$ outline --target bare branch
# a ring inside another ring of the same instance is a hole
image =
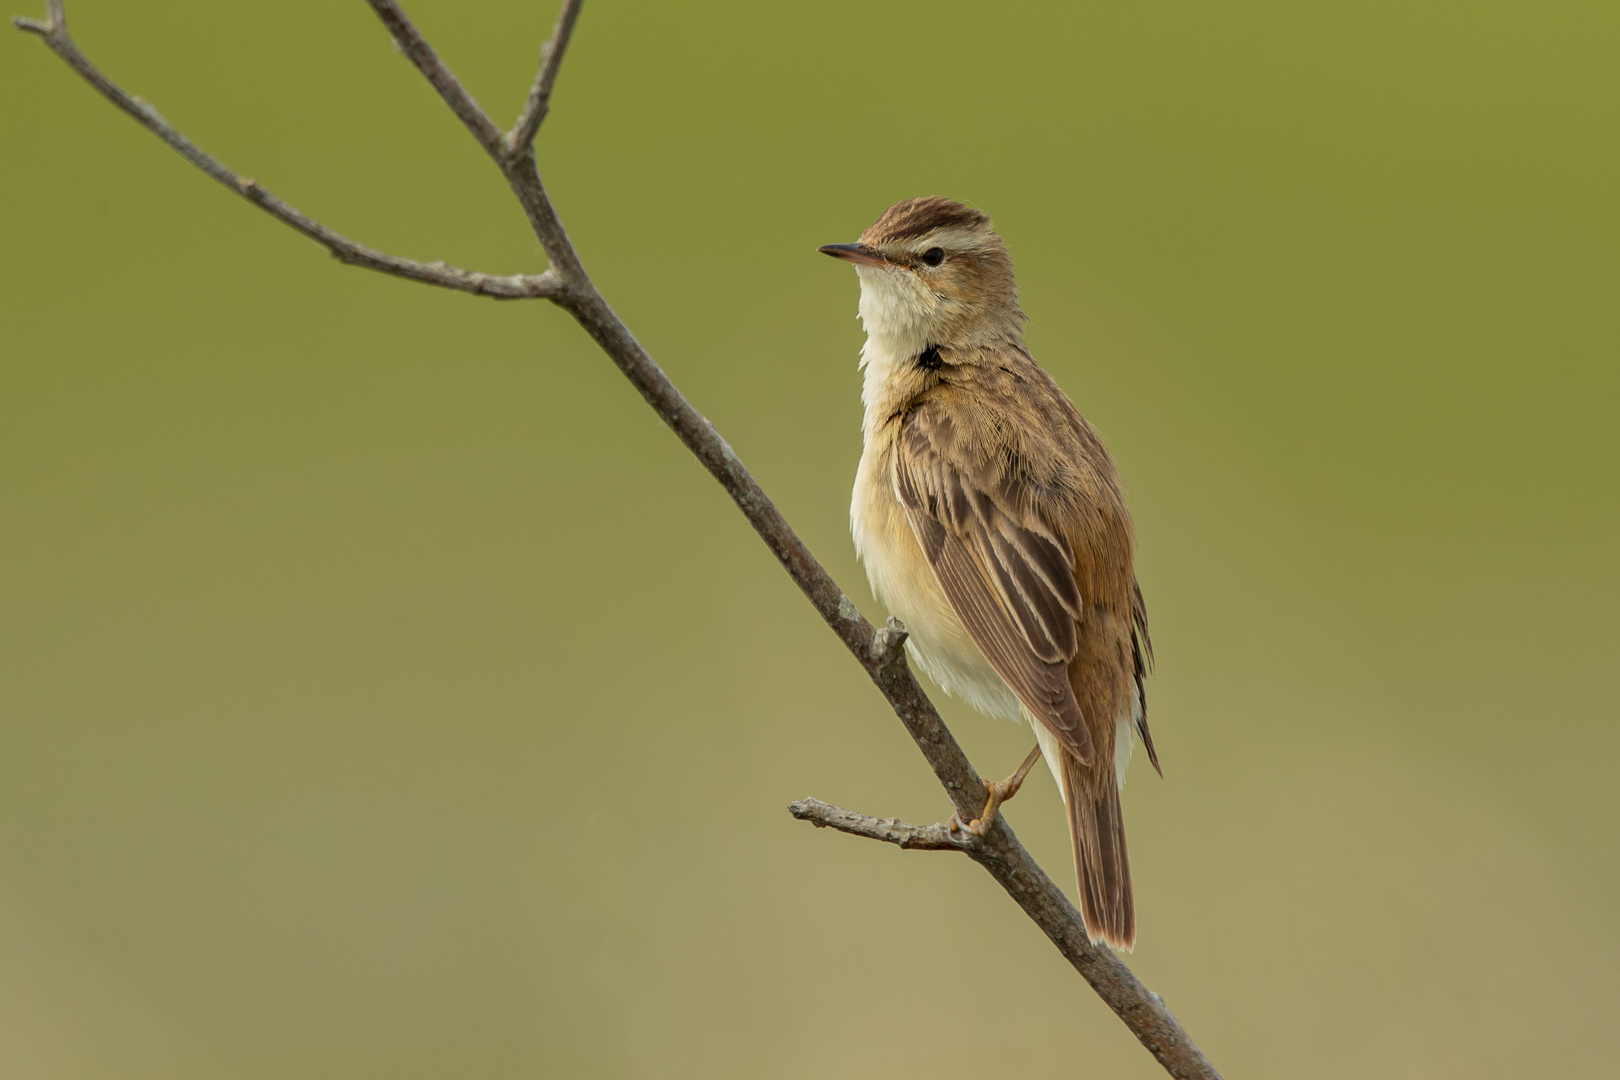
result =
[[[840,808],[813,798],[806,799],[789,804],[789,811],[797,819],[810,822],[818,828],[830,828],[852,835],[894,844],[904,849],[918,850],[965,851],[978,839],[964,830],[954,834],[944,825],[917,826],[902,822],[895,818],[881,819]]]
[[[555,274],[500,276],[460,269],[441,262],[426,263],[390,255],[351,240],[296,210],[252,179],[238,175],[182,135],[148,103],[125,92],[86,59],[68,34],[60,0],[52,0],[48,23],[14,17],[16,28],[40,36],[46,46],[99,92],[207,175],[300,233],[323,245],[341,262],[455,290],[504,299],[551,298],[561,290]]]
[[[540,127],[548,112],[551,93],[582,4],[582,0],[564,0],[551,35],[542,47],[536,77],[523,107],[512,129],[504,138],[504,148],[508,156],[521,153],[531,147]]]
[[[1190,1040],[1158,995],[1146,990],[1112,950],[1089,942],[1080,914],[1022,846],[1004,819],[997,817],[992,829],[982,840],[963,830],[954,832],[945,825],[916,826],[892,818],[880,819],[808,798],[789,804],[791,816],[814,825],[915,850],[962,852],[984,867],[1026,912],[1064,956],[1131,1029],[1173,1077],[1215,1078],[1219,1076]]]
[[[470,131],[489,155],[499,164],[503,163],[501,132],[445,65],[393,0],[367,0],[387,28],[400,52],[409,59],[428,80],[446,104]]]
[[[1218,1074],[1158,995],[1146,989],[1111,948],[1090,942],[1080,913],[1018,841],[1003,818],[997,817],[989,834],[980,843],[966,849],[968,856],[989,872],[1171,1076],[1185,1080],[1220,1080]]]
[[[808,798],[789,805],[793,817],[853,835],[919,850],[959,850],[987,870],[1173,1077],[1219,1080],[1219,1076],[1157,994],[1146,989],[1111,948],[1090,942],[1080,913],[1020,843],[1003,817],[996,817],[990,831],[982,839],[940,824],[921,827],[890,819],[878,819]]]
[[[502,170],[552,265],[543,276],[501,279],[396,259],[349,242],[269,196],[250,180],[239,178],[173,131],[149,106],[122,93],[82,57],[67,36],[60,0],[47,0],[48,23],[15,18],[17,28],[43,36],[48,46],[107,97],[206,172],[293,227],[328,246],[339,258],[417,279],[492,295],[515,295],[499,289],[530,288],[568,310],[688,448],[726,490],[789,575],[875,683],[918,746],[961,818],[971,821],[984,807],[986,787],[912,674],[905,658],[906,629],[893,619],[876,631],[811,553],[711,423],[693,408],[602,298],[583,269],[538,175],[528,141],[517,142],[543,117],[560,60],[580,4],[567,0],[513,135],[504,138],[391,0],[369,0],[400,48],[426,76]],[[1027,852],[1002,817],[996,817],[984,838],[952,837],[944,826],[919,827],[871,818],[809,800],[794,805],[794,815],[814,823],[907,847],[964,852],[993,876],[1173,1077],[1220,1080],[1159,997],[1146,989],[1110,949],[1090,943],[1080,914]]]

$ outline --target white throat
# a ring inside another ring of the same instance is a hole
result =
[[[861,287],[859,314],[868,336],[859,361],[864,373],[862,399],[866,409],[868,428],[873,422],[873,411],[884,399],[884,390],[893,378],[934,342],[930,340],[929,330],[941,304],[940,298],[921,287],[913,276],[880,268],[856,266]]]

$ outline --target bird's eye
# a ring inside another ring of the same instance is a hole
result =
[[[933,247],[924,252],[922,256],[922,261],[927,265],[932,267],[938,266],[943,262],[945,254],[941,248],[937,247]]]

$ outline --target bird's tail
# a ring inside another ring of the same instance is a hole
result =
[[[1074,851],[1081,911],[1091,941],[1105,941],[1116,949],[1129,950],[1134,946],[1136,927],[1129,863],[1118,784],[1114,775],[1114,761],[1106,760],[1087,766],[1066,751],[1062,753],[1064,790]]]

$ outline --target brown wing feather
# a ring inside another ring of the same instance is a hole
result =
[[[1145,603],[1139,583],[1133,582],[1132,619],[1133,672],[1140,709],[1136,725],[1152,765],[1159,776],[1163,774],[1147,722],[1147,704],[1145,678],[1153,664],[1153,651],[1149,634]]]
[[[1077,630],[1082,608],[1072,550],[1061,537],[1036,523],[1016,521],[1005,503],[974,485],[944,454],[929,424],[910,417],[903,423],[898,442],[895,483],[910,524],[950,604],[980,650],[1029,712],[1049,729],[1083,763],[1094,757],[1093,741],[1072,688],[1068,667],[1078,650]]]

